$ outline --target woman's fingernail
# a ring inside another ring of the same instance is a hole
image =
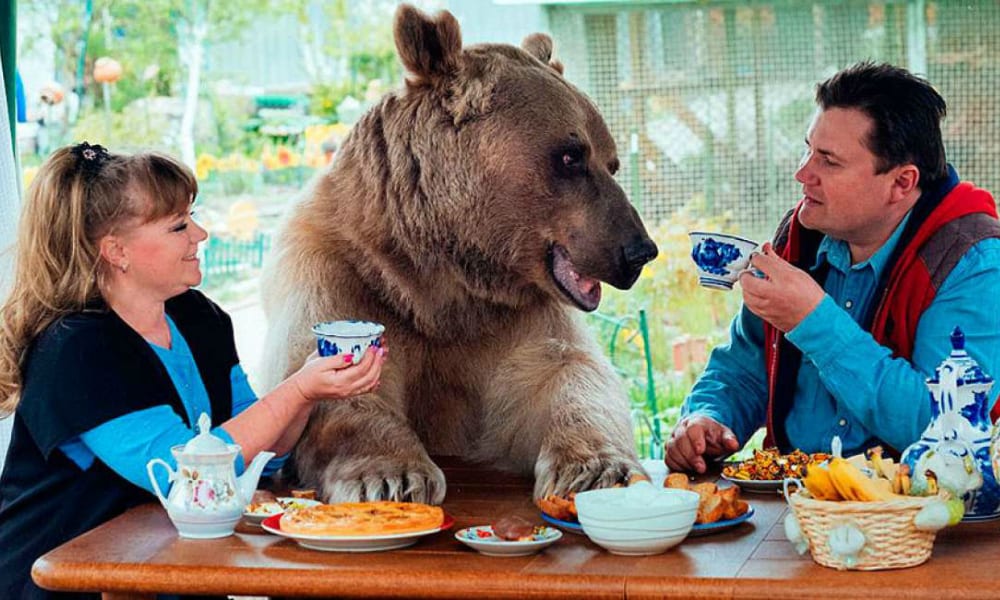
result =
[[[388,349],[381,346],[378,350],[379,357],[384,356],[388,353]]]
[[[353,361],[353,354],[345,354],[344,356],[343,354],[344,362],[347,363],[352,363]]]

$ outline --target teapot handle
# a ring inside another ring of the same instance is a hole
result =
[[[172,481],[175,477],[175,472],[166,461],[159,458],[154,458],[147,463],[147,471],[152,485],[158,498],[163,506],[167,508],[167,500],[160,489],[158,482],[154,474],[154,467],[158,464],[162,465],[167,470],[168,476],[168,481]]]

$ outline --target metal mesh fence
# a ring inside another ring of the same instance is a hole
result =
[[[588,93],[600,107],[616,139],[624,167],[619,178],[648,220],[654,222],[685,205],[712,216],[729,211],[742,232],[762,238],[769,235],[783,213],[799,198],[800,189],[792,177],[804,147],[803,138],[815,107],[812,99],[816,82],[863,58],[891,62],[926,76],[948,101],[949,113],[943,128],[949,158],[963,178],[1000,192],[1000,103],[993,94],[1000,83],[1000,2],[851,1],[813,2],[787,0],[783,2],[672,2],[666,3],[561,5],[549,7],[549,21],[567,77]]]

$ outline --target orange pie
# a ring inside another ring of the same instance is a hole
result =
[[[326,504],[288,511],[283,514],[280,520],[281,530],[289,533],[311,535],[351,536],[382,535],[426,531],[440,527],[444,520],[444,514],[441,508],[424,504],[384,501],[368,502]]]

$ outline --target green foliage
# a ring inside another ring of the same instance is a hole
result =
[[[211,108],[214,126],[214,144],[200,143],[200,151],[220,155],[225,155],[233,153],[240,153],[251,156],[260,154],[264,141],[262,137],[246,126],[247,122],[247,117],[252,111],[251,103],[247,99],[242,97],[222,96],[209,92],[207,98]]]
[[[309,110],[311,114],[328,118],[332,122],[337,122],[337,107],[348,95],[357,98],[364,94],[363,86],[348,81],[336,83],[318,83],[313,85],[310,96]]]
[[[97,141],[117,152],[129,152],[151,148],[155,148],[168,153],[177,153],[176,143],[168,136],[171,129],[169,116],[160,111],[148,110],[145,101],[139,101],[131,104],[119,112],[106,113],[101,109],[82,114],[73,128],[70,137],[65,143],[73,143],[86,140],[93,142]]]
[[[670,343],[681,334],[707,339],[710,347],[726,336],[729,322],[739,306],[739,294],[707,289],[699,285],[695,268],[690,255],[691,247],[688,232],[698,230],[738,233],[732,225],[728,214],[716,217],[701,216],[697,206],[689,206],[676,212],[650,229],[650,234],[659,247],[658,257],[646,267],[633,288],[624,292],[608,288],[601,309],[618,314],[633,312],[639,307],[645,308],[649,316],[652,351],[657,368],[666,370],[672,353]]]
[[[707,350],[727,339],[729,322],[740,306],[740,293],[710,290],[700,286],[690,254],[691,248],[688,232],[697,230],[737,232],[728,215],[713,217],[704,216],[696,202],[650,228],[650,234],[659,247],[659,256],[646,267],[635,286],[629,292],[607,288],[600,312],[607,315],[637,315],[640,308],[646,309],[649,332],[648,349],[631,324],[613,332],[602,320],[592,319],[591,326],[607,353],[614,353],[613,362],[625,372],[633,407],[643,409],[647,418],[659,421],[661,435],[667,436],[677,420],[683,402],[704,365],[691,362],[684,371],[674,371],[673,346],[676,341],[694,338],[703,339]],[[644,350],[649,352],[653,363],[657,411],[654,415],[646,405]],[[648,455],[648,427],[637,418],[636,443],[647,448],[642,454]]]

